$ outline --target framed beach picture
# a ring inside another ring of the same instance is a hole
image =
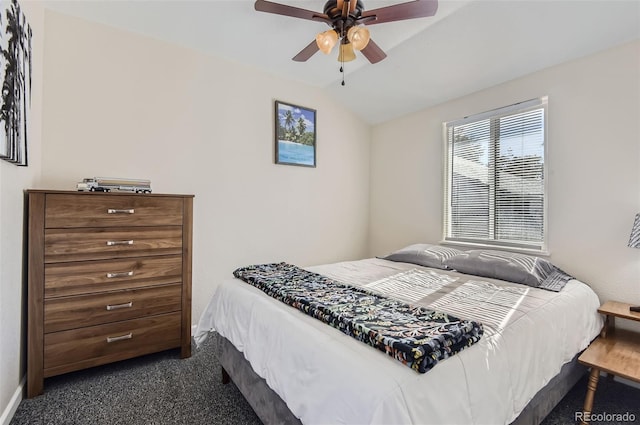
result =
[[[282,164],[312,167],[316,167],[316,110],[282,102],[275,100],[275,164]]]

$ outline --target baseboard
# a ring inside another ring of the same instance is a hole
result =
[[[635,382],[627,379],[616,376],[614,378],[615,382],[616,381],[629,386],[640,389],[640,383]]]
[[[25,386],[26,380],[26,376],[24,376],[21,381],[18,387],[11,398],[8,404],[2,413],[0,417],[0,425],[9,425],[10,422],[18,408],[19,405],[23,398],[23,390]]]
[[[194,336],[197,329],[197,325],[192,325],[191,330],[191,334],[192,338]]]

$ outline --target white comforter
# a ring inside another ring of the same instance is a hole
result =
[[[255,372],[285,401],[291,411],[306,424],[507,424],[513,421],[536,393],[597,335],[603,323],[596,311],[600,303],[595,293],[584,283],[572,279],[560,293],[484,278],[474,278],[445,295],[433,297],[433,308],[462,318],[476,320],[484,324],[485,333],[478,343],[439,363],[425,374],[420,374],[388,356],[291,307],[269,297],[259,290],[237,279],[231,279],[220,285],[202,316],[195,337],[199,344],[213,328],[232,343],[250,363]],[[470,276],[378,259],[368,259],[307,268],[343,282],[366,286],[383,292],[388,279],[409,278],[413,274],[423,276],[425,294],[438,288],[429,276],[448,275],[450,280]],[[402,296],[410,298],[413,294],[407,290]]]

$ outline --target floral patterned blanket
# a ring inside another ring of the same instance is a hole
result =
[[[384,352],[420,373],[424,373],[443,360],[478,341],[483,333],[482,324],[473,321],[465,320],[390,298],[364,289],[343,284],[326,277],[286,263],[273,263],[245,267],[234,270],[234,276],[258,288],[270,296],[298,309],[306,314],[330,325],[348,335]]]

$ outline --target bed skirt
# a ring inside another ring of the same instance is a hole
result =
[[[226,372],[260,419],[265,425],[276,424],[301,424],[300,420],[291,413],[286,404],[267,384],[265,380],[258,376],[244,357],[243,353],[239,351],[225,338],[214,332],[211,336],[215,339],[215,352],[223,369],[223,374]],[[588,369],[577,362],[578,353],[572,360],[564,365],[558,375],[551,379],[549,383],[536,394],[511,425],[539,425],[582,376],[586,374]]]

